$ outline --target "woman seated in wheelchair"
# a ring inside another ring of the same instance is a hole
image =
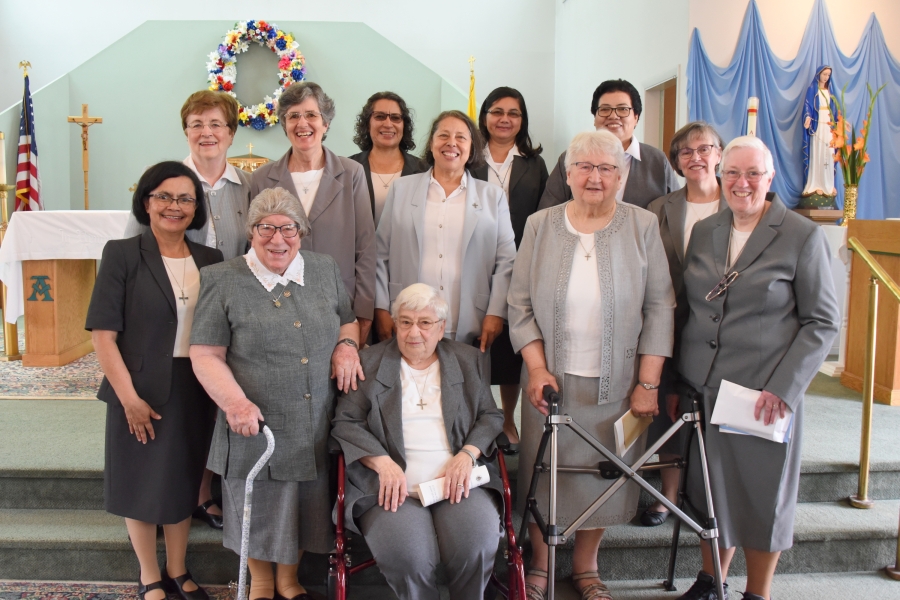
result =
[[[486,383],[482,355],[477,348],[443,338],[450,307],[437,291],[425,284],[414,284],[401,291],[391,306],[397,336],[359,352],[366,379],[338,401],[331,435],[340,442],[346,463],[345,516],[348,528],[362,534],[393,591],[402,599],[439,599],[435,570],[439,562],[445,565],[451,598],[481,598],[491,574],[502,531],[500,510],[502,494],[501,478],[494,463],[486,463],[491,480],[481,487],[470,487],[470,476],[482,457],[495,451],[494,440],[502,430],[503,418]],[[443,476],[443,499],[424,508],[419,496],[418,485]]]

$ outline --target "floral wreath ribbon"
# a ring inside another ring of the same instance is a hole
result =
[[[236,23],[234,29],[228,31],[216,50],[208,55],[209,60],[207,64],[209,89],[228,93],[237,100],[237,96],[233,91],[237,74],[236,63],[238,54],[248,51],[252,41],[266,47],[278,56],[279,86],[271,96],[266,96],[261,103],[245,106],[238,99],[239,109],[238,120],[240,125],[258,130],[263,130],[278,123],[277,112],[278,99],[287,87],[296,82],[304,80],[306,72],[305,59],[299,50],[293,34],[282,31],[277,25],[263,21],[249,21]]]

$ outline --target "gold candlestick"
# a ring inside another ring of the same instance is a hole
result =
[[[3,283],[0,287],[0,306],[3,310],[4,351],[0,358],[0,362],[4,362],[21,360],[21,356],[18,345],[18,336],[17,325],[6,322],[7,291],[7,286]],[[15,189],[14,185],[1,184],[0,187],[0,245],[2,245],[8,225],[7,192]],[[0,132],[0,144],[4,143],[4,137],[2,132]],[[0,169],[5,169],[5,165],[0,165]]]

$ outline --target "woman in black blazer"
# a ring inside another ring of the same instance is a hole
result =
[[[518,90],[508,87],[498,87],[487,96],[481,107],[479,119],[479,128],[487,143],[485,153],[486,164],[472,172],[476,178],[495,183],[503,187],[509,202],[510,212],[516,247],[520,244],[527,218],[536,211],[548,178],[546,164],[540,155],[542,147],[533,148],[528,129],[528,114],[523,96]],[[504,432],[516,449],[519,439],[514,417],[519,394],[519,378],[522,366],[522,357],[514,353],[510,342],[508,324],[491,346],[491,384],[500,386],[504,418]]]
[[[143,600],[163,600],[169,591],[185,600],[208,600],[207,593],[193,582],[185,564],[188,536],[211,437],[214,405],[194,376],[189,357],[190,330],[199,290],[200,268],[224,260],[221,251],[186,240],[185,230],[202,228],[207,218],[202,185],[192,170],[180,162],[168,161],[150,167],[141,178],[134,194],[132,211],[138,222],[150,228],[135,238],[109,241],[104,250],[86,321],[104,376],[97,398],[107,402],[105,465],[105,509],[125,518],[129,536],[141,566],[139,594]],[[163,524],[167,551],[167,564],[160,573],[156,551],[156,524]]]
[[[356,120],[354,143],[363,151],[349,157],[363,166],[365,173],[376,228],[377,228],[391,183],[397,178],[427,171],[429,166],[423,161],[409,153],[417,147],[413,140],[414,128],[411,113],[402,97],[392,92],[386,91],[373,94],[366,102]]]

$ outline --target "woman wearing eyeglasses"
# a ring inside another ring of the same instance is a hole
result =
[[[401,177],[426,171],[428,166],[409,152],[415,149],[413,121],[410,111],[402,97],[392,92],[386,91],[373,94],[366,102],[356,120],[354,143],[363,151],[350,157],[362,165],[365,172],[376,228],[380,219],[388,192],[392,183]]]
[[[163,162],[149,168],[141,177],[133,196],[132,215],[146,230],[138,236],[106,243],[86,320],[104,377],[97,397],[107,403],[105,467],[105,507],[108,512],[124,517],[130,539],[140,564],[139,594],[143,600],[164,600],[167,592],[186,600],[207,600],[207,594],[193,582],[185,563],[188,536],[203,474],[212,430],[214,405],[195,377],[189,356],[189,343],[200,286],[200,268],[223,261],[221,252],[189,240],[184,233],[203,229],[207,218],[202,185],[193,170],[180,162]],[[157,560],[156,524],[162,524],[166,540],[166,563],[161,573]]]
[[[279,98],[277,115],[291,147],[283,157],[256,170],[251,177],[251,196],[255,197],[263,190],[278,187],[287,190],[299,200],[312,229],[304,239],[304,249],[329,255],[336,260],[360,327],[360,345],[367,339],[373,316],[375,293],[375,229],[364,169],[356,161],[338,156],[322,144],[335,114],[334,102],[319,85],[311,82],[300,82],[289,86]]]
[[[670,143],[669,160],[675,172],[686,179],[685,187],[653,201],[647,208],[659,218],[660,234],[667,256],[671,278],[676,297],[675,322],[675,342],[672,359],[666,362],[659,399],[659,412],[649,430],[647,444],[655,443],[671,426],[677,417],[678,398],[675,387],[677,376],[677,354],[681,332],[687,319],[687,303],[684,297],[683,272],[684,257],[695,223],[727,208],[716,173],[721,158],[722,140],[714,128],[701,120],[688,124],[675,133]],[[676,467],[661,470],[662,492],[673,504],[677,500],[680,472]],[[659,526],[669,517],[669,510],[658,502],[649,507],[641,516],[643,526]],[[660,449],[660,459],[664,461],[674,460],[682,453],[681,436],[673,436]]]
[[[299,249],[311,229],[301,203],[288,190],[273,188],[262,191],[250,205],[248,234],[251,246],[247,254],[204,271],[191,339],[191,357],[197,377],[219,408],[208,466],[223,477],[224,546],[239,554],[246,477],[267,446],[265,437],[259,434],[259,420],[270,427],[275,437],[275,453],[255,481],[249,554],[250,600],[281,598],[299,600],[310,598],[296,577],[303,552],[326,553],[333,547],[327,444],[336,391],[354,389],[362,375],[358,353],[359,328],[335,260],[328,255]]]
[[[625,164],[621,174],[622,185],[617,195],[618,200],[644,208],[653,200],[678,189],[680,185],[663,152],[651,146],[638,142],[633,133],[642,113],[641,97],[636,88],[626,80],[606,80],[596,88],[592,98],[591,109],[596,130],[604,129],[614,134],[620,141],[625,151]],[[564,203],[573,196],[566,179],[565,153],[563,153],[550,175],[540,203],[540,209]]]
[[[541,155],[542,147],[532,145],[528,125],[528,114],[524,99],[519,91],[509,87],[500,87],[488,94],[481,107],[479,118],[479,130],[486,143],[484,154],[485,164],[472,170],[474,177],[502,186],[508,200],[516,247],[520,244],[527,218],[536,211],[548,177],[546,165]],[[522,358],[512,351],[507,324],[491,348],[491,384],[499,385],[504,415],[504,432],[512,443],[513,453],[518,447],[519,437],[514,417],[519,395],[519,376],[522,365]]]
[[[510,332],[513,348],[522,354],[525,365],[520,378],[530,404],[522,407],[521,464],[534,464],[548,409],[541,391],[546,384],[561,392],[566,413],[608,448],[615,448],[614,423],[628,411],[639,417],[657,414],[657,392],[665,359],[672,354],[674,296],[656,218],[649,212],[616,200],[626,159],[619,139],[606,130],[577,134],[566,151],[566,172],[573,199],[565,204],[539,211],[528,219],[515,263],[508,297]],[[573,583],[583,600],[611,600],[610,592],[598,574],[597,552],[606,527],[628,522],[637,511],[639,487],[624,486],[577,530],[573,559]],[[613,483],[593,475],[561,473],[557,481],[557,522],[565,529]],[[547,586],[548,548],[534,522],[528,525],[533,555],[526,583],[528,600],[543,600]],[[557,446],[566,466],[597,468],[598,453],[568,428],[560,429]],[[543,516],[547,520],[548,478],[542,476],[536,493]],[[640,438],[621,459],[631,465],[645,449]],[[523,506],[531,484],[530,477],[519,477],[519,499]]]
[[[840,317],[832,279],[828,244],[821,228],[787,209],[776,195],[768,192],[775,173],[772,154],[758,137],[737,137],[724,149],[722,161],[722,188],[728,208],[695,225],[685,258],[684,285],[690,315],[682,333],[678,368],[682,379],[693,389],[685,400],[699,400],[706,422],[706,447],[715,513],[717,517],[723,576],[727,571],[737,545],[743,547],[747,565],[746,600],[767,600],[780,553],[791,547],[799,481],[803,430],[803,398],[806,389],[825,358],[838,331]],[[768,424],[790,413],[794,414],[790,439],[783,444],[751,436],[726,433],[710,423],[720,385],[725,380],[760,392],[753,417]],[[683,600],[707,598],[714,585],[711,551],[703,544],[703,569]],[[697,510],[704,511],[706,504],[699,468],[688,469],[688,499]],[[696,439],[691,449],[691,465],[698,464]]]

